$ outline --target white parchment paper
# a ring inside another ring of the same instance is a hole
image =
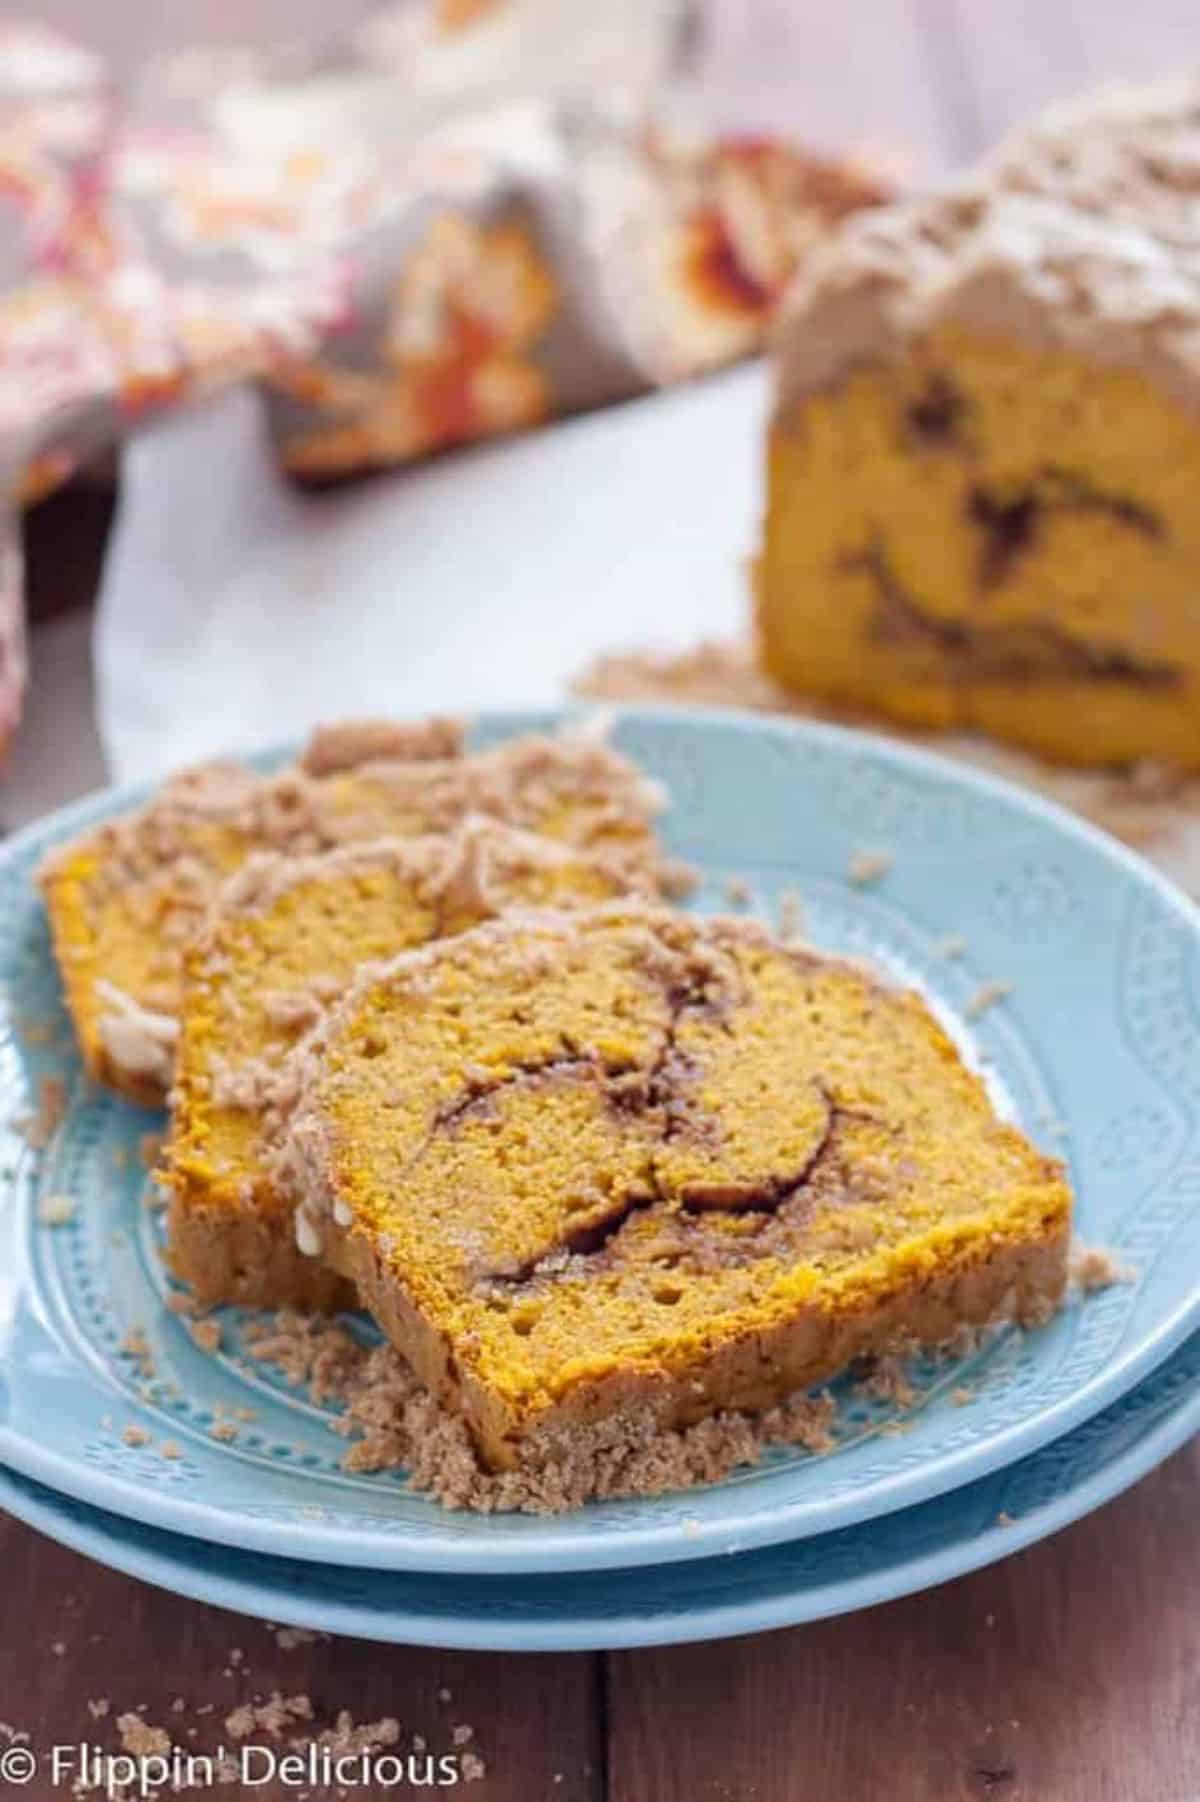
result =
[[[115,780],[156,775],[189,760],[293,737],[319,719],[352,712],[411,713],[554,702],[591,656],[623,646],[681,648],[704,636],[734,637],[746,627],[745,560],[757,536],[765,379],[754,366],[320,496],[298,494],[273,469],[253,391],[241,389],[140,432],[125,449],[120,506],[100,596],[95,642],[100,731]]]

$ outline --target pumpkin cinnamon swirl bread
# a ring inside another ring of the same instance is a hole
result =
[[[487,1464],[510,1468],[628,1411],[677,1426],[727,1408],[759,1410],[865,1355],[905,1342],[933,1342],[1002,1314],[1035,1321],[1056,1304],[1064,1286],[1071,1199],[1062,1169],[995,1116],[983,1088],[917,995],[891,990],[864,969],[780,944],[752,922],[688,917],[651,904],[613,902],[573,913],[515,913],[368,971],[293,1056],[294,1107],[282,1141],[281,1176],[296,1197],[299,1245],[348,1277],[425,1386],[465,1419]]]
[[[917,728],[978,728],[1057,761],[1104,765],[1143,760],[1200,767],[1200,615],[1196,603],[1200,521],[1200,214],[1195,199],[1200,80],[1190,79],[1057,110],[1017,134],[983,170],[930,197],[905,200],[852,219],[806,262],[780,330],[776,403],[769,437],[767,522],[757,578],[757,623],[764,671],[794,693]]]
[[[168,1242],[170,1264],[200,1302],[329,1307],[352,1301],[350,1288],[336,1273],[299,1254],[290,1207],[271,1176],[270,1147],[286,1097],[279,1089],[280,1064],[303,1033],[344,992],[359,965],[476,925],[517,902],[565,907],[654,890],[651,870],[529,834],[476,815],[448,834],[351,845],[311,857],[255,856],[232,878],[185,955],[177,1059],[162,1177],[169,1191]]]
[[[139,812],[106,824],[54,853],[40,872],[55,948],[74,1025],[89,1074],[137,1102],[160,1104],[171,1079],[177,1036],[183,953],[223,884],[256,850],[298,856],[385,836],[405,837],[447,831],[471,813],[481,813],[604,857],[615,870],[670,876],[651,829],[661,802],[656,787],[616,751],[584,732],[517,738],[476,754],[465,753],[457,724],[437,719],[415,727],[362,721],[320,730],[296,766],[268,776],[232,762],[210,765],[170,780]]]

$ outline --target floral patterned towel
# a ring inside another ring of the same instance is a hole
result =
[[[666,97],[697,15],[685,0],[402,0],[325,53],[189,54],[154,72],[141,91],[119,99],[96,57],[41,30],[0,27],[0,431],[6,492],[14,505],[45,494],[147,413],[235,378],[265,383],[273,438],[282,464],[300,480],[326,482],[632,395],[741,357],[761,344],[777,300],[809,243],[848,212],[887,197],[889,180],[864,164],[822,158],[774,139],[701,136],[665,123]],[[24,675],[20,568],[11,511],[0,532],[0,743],[17,723]]]

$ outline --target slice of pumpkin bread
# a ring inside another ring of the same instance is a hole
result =
[[[525,833],[478,815],[445,836],[378,841],[305,858],[253,857],[230,882],[185,956],[179,1044],[162,1176],[170,1194],[168,1237],[170,1264],[202,1303],[238,1302],[264,1306],[337,1306],[353,1299],[344,1278],[297,1250],[291,1207],[272,1179],[267,1152],[276,1123],[276,1093],[281,1060],[325,1008],[343,994],[359,965],[476,925],[515,902],[565,907],[654,890],[650,870]]]
[[[299,765],[269,777],[230,762],[186,772],[167,784],[140,811],[109,823],[53,853],[40,874],[67,1000],[87,1069],[94,1078],[147,1105],[161,1103],[172,1076],[183,953],[223,884],[255,850],[298,856],[375,838],[444,832],[474,812],[602,854],[622,870],[667,872],[651,827],[661,801],[655,787],[623,756],[584,732],[518,738],[474,755],[465,754],[457,725],[436,719],[417,727],[358,721],[318,731]]]
[[[1035,1321],[1058,1302],[1064,1282],[1072,1199],[1060,1165],[995,1116],[985,1092],[921,1000],[850,964],[780,945],[753,922],[697,919],[651,905],[611,903],[570,915],[517,913],[364,974],[293,1058],[297,1100],[281,1145],[282,1176],[298,1199],[297,1242],[347,1276],[425,1386],[465,1418],[487,1463],[499,1468],[547,1454],[556,1437],[630,1411],[675,1426],[727,1408],[757,1410],[897,1341],[935,1342],[1004,1313]]]
[[[1144,759],[1200,767],[1200,619],[1194,594],[1200,546],[1200,230],[1195,174],[1200,82],[1192,80],[1058,110],[1016,135],[982,171],[931,197],[899,202],[853,220],[807,261],[780,328],[776,402],[769,434],[766,531],[757,573],[757,625],[764,670],[793,693],[921,729],[978,728],[1060,762],[1111,765]]]

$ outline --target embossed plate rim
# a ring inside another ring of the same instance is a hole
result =
[[[727,1557],[647,1570],[595,1572],[584,1577],[584,1587],[603,1582],[609,1600],[629,1592],[628,1612],[598,1616],[581,1610],[581,1584],[563,1584],[562,1576],[487,1578],[491,1592],[514,1597],[508,1613],[479,1609],[480,1584],[461,1578],[442,1579],[435,1594],[451,1607],[417,1606],[405,1590],[430,1592],[430,1573],[372,1572],[370,1606],[343,1593],[361,1573],[340,1565],[323,1565],[218,1547],[92,1508],[0,1469],[0,1507],[55,1541],[101,1564],[182,1597],[284,1625],[383,1642],[450,1650],[497,1652],[584,1652],[694,1643],[792,1627],[897,1600],[974,1572],[1044,1540],[1120,1496],[1200,1432],[1200,1340],[1192,1339],[1120,1401],[1060,1440],[1010,1467],[893,1515],[803,1542],[803,1548],[819,1553],[829,1539],[868,1546],[881,1530],[927,1545],[926,1520],[943,1515],[948,1527],[934,1548],[899,1554],[864,1574],[813,1583],[788,1578],[788,1557],[801,1548],[787,1543]],[[1120,1437],[1129,1415],[1154,1411],[1176,1380],[1176,1365],[1188,1366],[1182,1395],[1138,1438],[1007,1525],[999,1519],[1008,1479],[1030,1476],[1043,1461],[1061,1462],[1073,1439],[1108,1432]],[[736,1588],[733,1600],[662,1614],[661,1597],[718,1566]],[[563,1601],[536,1618],[513,1619],[534,1588],[559,1587]],[[767,1594],[747,1600],[748,1577],[764,1571]],[[973,1533],[968,1517],[983,1515],[989,1524]]]
[[[353,1525],[301,1518],[255,1518],[87,1465],[0,1423],[0,1458],[38,1481],[115,1512],[223,1543],[328,1562],[451,1572],[501,1572],[588,1569],[697,1558],[817,1533],[922,1501],[1028,1454],[1109,1404],[1169,1354],[1200,1319],[1200,1290],[1071,1394],[979,1440],[915,1465],[842,1499],[814,1493],[747,1510],[730,1484],[727,1505],[709,1518],[638,1523],[638,1510],[653,1515],[653,1504],[617,1504],[625,1516],[619,1527],[589,1519],[588,1510],[563,1522],[522,1522],[519,1536],[503,1537],[503,1525],[452,1517],[420,1534],[363,1516]],[[618,725],[692,728],[705,740],[727,731],[827,746],[843,759],[868,754],[895,768],[912,770],[961,795],[1002,802],[1006,810],[1083,844],[1157,897],[1195,940],[1200,913],[1170,883],[1134,854],[1048,800],[985,772],[956,765],[927,750],[826,722],[788,721],[718,709],[657,707],[615,709]],[[133,805],[153,785],[143,784],[90,797],[14,837],[0,854],[1,867],[95,819]],[[483,714],[479,723],[490,737],[557,724],[564,709]],[[754,1479],[779,1483],[788,1472],[767,1470]],[[676,1517],[688,1502],[674,1496]]]

